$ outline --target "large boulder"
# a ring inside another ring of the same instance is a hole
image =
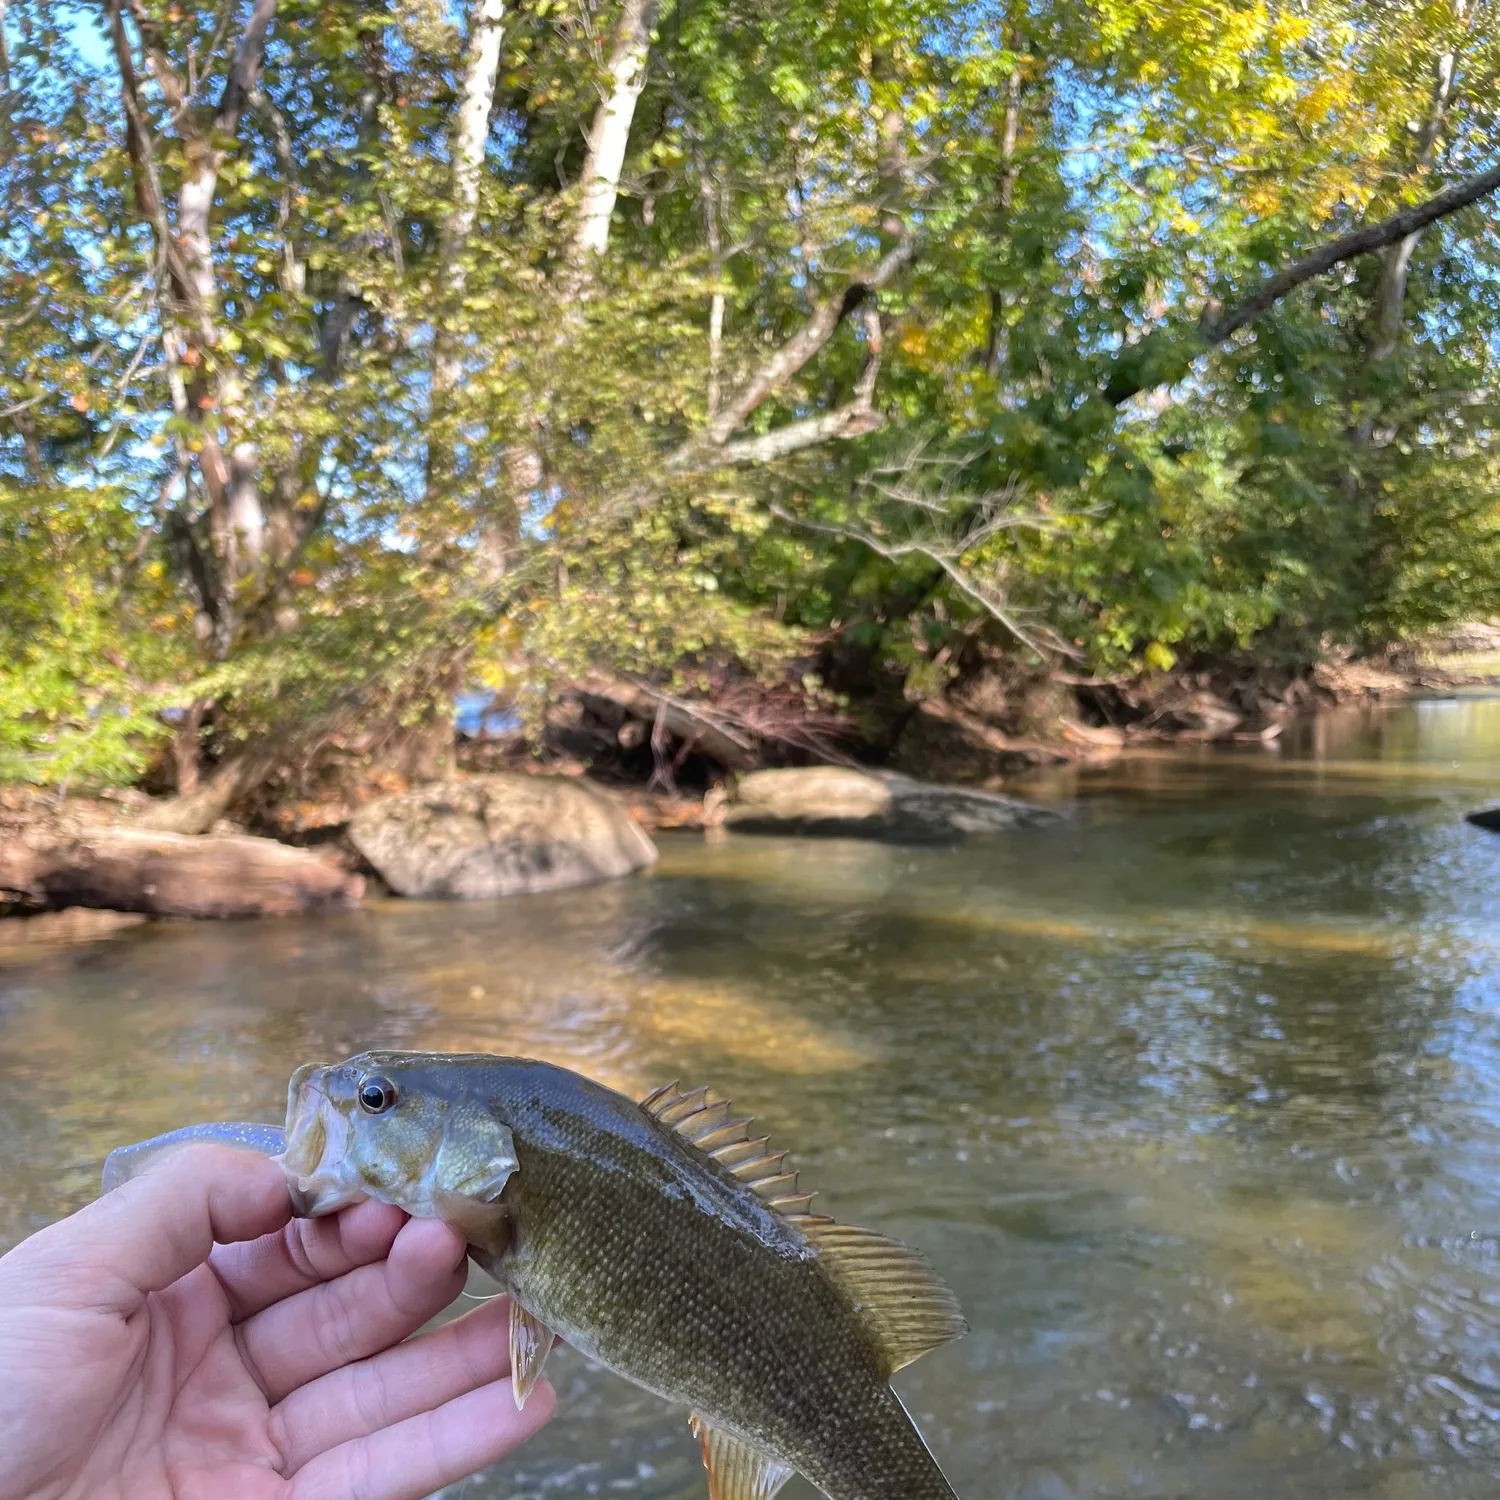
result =
[[[496,774],[430,784],[367,804],[352,820],[348,831],[355,846],[394,891],[408,897],[478,899],[585,885],[627,874],[655,863],[658,850],[625,810],[600,789],[575,778]]]
[[[1058,812],[997,794],[923,782],[902,775],[858,769],[825,766],[755,772],[739,782],[736,801],[725,814],[725,823],[738,832],[846,836],[909,841],[941,840],[1059,823],[1062,819]]]

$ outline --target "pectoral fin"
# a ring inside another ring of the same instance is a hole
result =
[[[524,1309],[512,1298],[510,1305],[509,1336],[512,1388],[517,1409],[521,1409],[540,1376],[544,1363],[553,1343],[553,1333],[549,1327]]]
[[[791,1468],[758,1452],[738,1438],[712,1426],[701,1416],[693,1414],[689,1421],[701,1444],[704,1464],[707,1470],[710,1500],[771,1500],[794,1472]]]

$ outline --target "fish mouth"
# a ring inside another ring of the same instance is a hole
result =
[[[307,1064],[295,1071],[289,1085],[285,1149],[273,1158],[286,1175],[295,1217],[322,1217],[363,1200],[369,1195],[352,1170],[353,1129],[350,1120],[339,1108],[326,1087],[327,1069]]]

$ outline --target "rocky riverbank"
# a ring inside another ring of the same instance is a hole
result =
[[[829,718],[793,732],[769,715],[669,699],[657,689],[593,678],[549,712],[539,740],[516,732],[458,739],[454,776],[420,783],[358,759],[330,760],[312,775],[270,782],[205,836],[184,837],[145,830],[162,801],[136,789],[67,797],[24,786],[0,787],[0,916],[94,907],[149,917],[245,916],[341,909],[370,894],[486,897],[590,883],[648,867],[657,854],[649,834],[662,830],[819,833],[898,839],[951,838],[1047,823],[1056,815],[1008,795],[1040,769],[1106,762],[1136,747],[1229,740],[1273,743],[1292,719],[1343,703],[1451,693],[1461,687],[1500,683],[1500,624],[1485,623],[1443,641],[1370,659],[1332,653],[1309,671],[1289,672],[1262,663],[1221,661],[1118,682],[1024,673],[1002,664],[970,673],[945,693],[902,708],[884,744],[859,740],[852,725]]]

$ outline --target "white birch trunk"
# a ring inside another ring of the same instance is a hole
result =
[[[607,93],[595,114],[582,175],[583,193],[574,245],[574,259],[581,260],[589,254],[600,255],[607,249],[611,221],[637,103],[645,83],[651,31],[658,8],[657,0],[626,0],[607,69],[610,81]]]
[[[611,82],[593,118],[582,176],[583,195],[561,285],[575,296],[586,293],[591,275],[590,259],[605,252],[636,107],[645,82],[652,26],[658,9],[658,0],[626,0],[607,69]],[[546,392],[539,396],[523,434],[506,455],[505,466],[513,503],[519,515],[526,499],[543,487],[545,473],[538,438],[539,422],[538,410],[546,405]],[[559,336],[576,321],[566,315]]]
[[[505,0],[477,0],[473,10],[461,97],[452,146],[452,179],[453,205],[443,228],[442,273],[448,308],[456,308],[463,295],[467,280],[466,248],[477,214],[483,160],[493,102],[502,37]],[[432,384],[434,402],[455,388],[461,369],[461,353],[451,331],[440,322],[437,332]]]
[[[715,289],[711,295],[709,321],[709,364],[706,398],[707,414],[711,420],[717,414],[721,398],[722,348],[725,307],[725,296],[723,290],[724,262],[717,196],[717,180],[705,173],[701,190],[704,203],[706,234]]]

